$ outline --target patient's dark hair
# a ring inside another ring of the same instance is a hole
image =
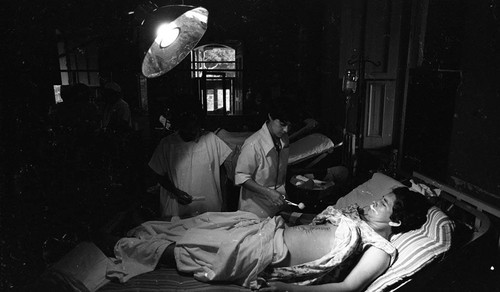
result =
[[[420,228],[427,220],[427,213],[431,203],[421,194],[413,191],[406,187],[398,187],[392,191],[396,196],[396,200],[393,207],[393,212],[389,219],[394,222],[401,222],[400,226],[392,228],[393,233],[401,233]]]

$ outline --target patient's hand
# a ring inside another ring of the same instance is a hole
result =
[[[189,194],[181,190],[177,189],[174,194],[176,197],[178,201],[181,205],[187,205],[191,203],[193,199]]]

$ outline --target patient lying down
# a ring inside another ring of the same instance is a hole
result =
[[[206,213],[195,217],[174,222],[150,221],[130,231],[127,238],[120,239],[115,247],[115,255],[118,261],[116,266],[108,268],[107,276],[117,278],[123,282],[136,275],[153,270],[159,263],[175,266],[179,271],[193,274],[199,281],[229,281],[247,287],[258,288],[262,291],[360,291],[387,269],[395,259],[396,251],[389,241],[392,234],[404,232],[421,227],[425,221],[429,205],[423,196],[403,187],[396,189],[371,205],[363,209],[353,206],[340,210],[329,207],[315,217],[311,224],[288,227],[280,216],[260,219],[251,213],[241,211],[224,213],[220,212]]]

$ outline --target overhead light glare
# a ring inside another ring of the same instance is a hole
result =
[[[180,28],[174,24],[176,23],[174,22],[166,24],[167,23],[160,25],[157,30],[157,35],[155,41],[160,47],[161,48],[165,48],[172,44],[178,37],[180,33]]]

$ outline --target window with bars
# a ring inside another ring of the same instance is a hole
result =
[[[78,83],[82,83],[91,86],[99,86],[99,79],[98,48],[96,41],[90,41],[74,39],[70,40],[65,39],[57,30],[58,39],[57,48],[58,49],[60,73],[61,77],[61,85],[69,85]]]
[[[198,88],[198,92],[204,108],[209,115],[231,115],[240,114],[242,110],[241,86],[242,82],[241,58],[236,49],[226,45],[218,44],[209,44],[195,48],[191,53],[191,77],[197,81]]]

